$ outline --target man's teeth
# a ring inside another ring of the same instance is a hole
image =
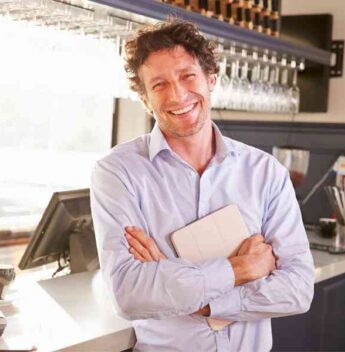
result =
[[[183,114],[188,112],[193,109],[194,105],[195,104],[190,104],[192,105],[189,105],[182,109],[169,111],[172,113],[176,115]]]

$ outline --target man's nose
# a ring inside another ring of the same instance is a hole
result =
[[[187,92],[187,90],[182,83],[177,81],[178,82],[175,82],[171,83],[170,88],[170,93],[169,91],[170,98],[172,101],[176,101],[178,102],[182,100],[186,96]]]

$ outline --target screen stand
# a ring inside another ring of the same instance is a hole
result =
[[[76,232],[72,233],[69,237],[70,259],[70,269],[71,273],[75,273],[82,272],[91,271],[99,269],[99,263],[97,250],[95,236],[93,232],[85,229],[80,232]]]

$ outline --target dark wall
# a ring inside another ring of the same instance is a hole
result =
[[[296,192],[298,198],[302,199],[335,161],[340,154],[345,155],[345,124],[326,124],[304,123],[266,122],[231,121],[215,120],[215,122],[220,128],[224,135],[234,139],[256,147],[265,151],[271,153],[273,146],[294,145],[308,149],[312,152],[310,156],[309,171],[307,177],[304,183]],[[317,223],[320,217],[328,217],[332,215],[332,210],[322,186],[302,209],[303,218],[305,223]],[[335,174],[328,176],[324,185],[334,184],[335,180]]]
[[[332,35],[333,17],[329,14],[313,14],[311,15],[304,15],[282,16],[281,23],[281,38],[297,44],[312,46],[329,51],[331,51],[332,41]],[[300,101],[300,112],[327,112],[328,106],[329,81],[330,71],[330,67],[323,65],[312,65],[309,61],[305,70],[299,73],[298,78],[298,84],[301,96]]]

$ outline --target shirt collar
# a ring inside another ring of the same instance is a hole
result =
[[[235,143],[230,139],[223,136],[217,125],[212,121],[212,124],[215,135],[216,144],[216,148],[215,159],[219,162],[223,161],[227,156],[227,155],[231,153],[236,154],[239,152],[236,147]],[[165,150],[172,151],[157,123],[156,122],[150,134],[149,147],[149,157],[151,161],[162,151]]]
[[[168,150],[171,151],[171,149],[164,136],[157,124],[156,122],[150,134],[149,147],[149,157],[151,161],[154,159],[157,154],[164,150]]]

